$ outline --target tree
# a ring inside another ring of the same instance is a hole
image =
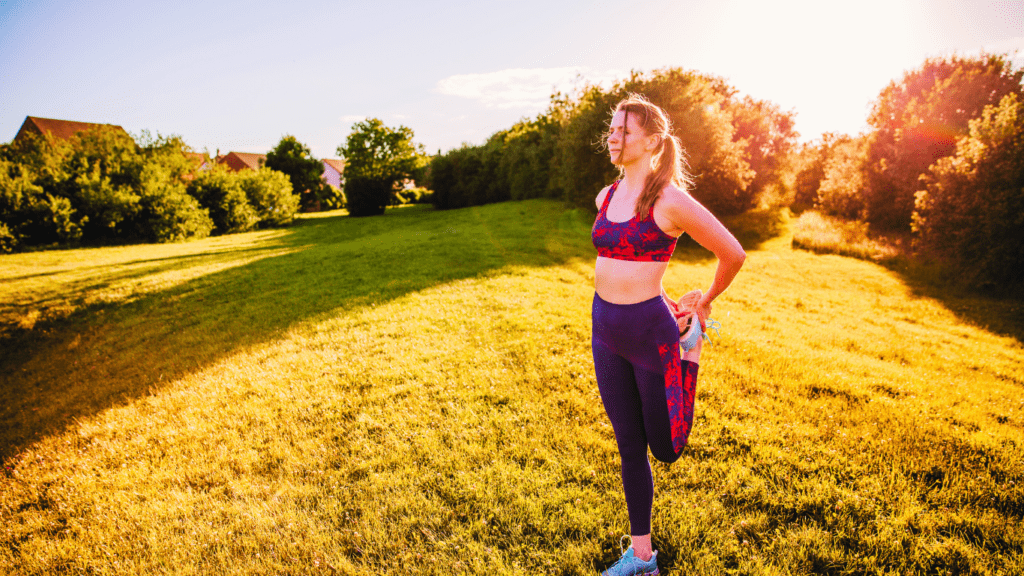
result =
[[[956,154],[938,161],[925,179],[926,189],[917,193],[913,223],[916,247],[923,252],[956,265],[960,276],[971,280],[1020,287],[1024,281],[1024,143],[1024,100],[1008,93],[997,106],[986,106],[981,117],[970,122],[968,136],[958,141]]]
[[[975,57],[953,56],[926,60],[921,68],[906,73],[901,80],[892,82],[879,94],[868,120],[873,129],[869,140],[865,168],[865,195],[867,220],[878,227],[892,229],[909,229],[916,191],[922,188],[919,179],[935,161],[955,153],[957,140],[967,134],[969,121],[979,116],[985,106],[998,103],[1006,94],[1023,95],[1021,81],[1024,71],[1014,70],[1008,57],[1000,55],[983,55]]]
[[[324,189],[328,186],[322,179],[324,168],[320,160],[313,157],[309,148],[297,140],[294,136],[285,135],[274,149],[268,152],[264,166],[283,173],[288,176],[293,192],[299,196],[301,209],[305,211],[314,211],[319,210],[321,206],[329,197],[334,197],[331,191]]]
[[[413,130],[404,126],[393,128],[387,127],[376,117],[353,124],[353,130],[344,143],[338,147],[337,153],[345,159],[345,194],[350,215],[363,216],[383,214],[387,206],[395,203],[395,194],[405,180],[414,179],[421,173],[428,160],[422,146],[413,143]]]
[[[788,196],[782,191],[787,187],[783,179],[789,167],[798,134],[795,130],[794,112],[781,112],[779,105],[763,100],[756,100],[746,95],[742,100],[730,99],[726,101],[726,108],[732,116],[732,123],[735,129],[733,140],[744,144],[744,158],[755,175],[748,186],[750,201],[755,202],[774,192],[775,197]]]
[[[825,168],[832,156],[836,145],[849,140],[848,136],[829,132],[823,134],[820,141],[804,144],[799,151],[794,186],[795,190],[791,207],[795,212],[801,212],[812,208],[816,205],[820,186],[825,177]]]
[[[863,216],[864,205],[861,192],[863,188],[863,171],[865,151],[865,141],[863,137],[851,138],[845,135],[835,140],[830,146],[830,154],[825,162],[815,204],[822,212],[842,218],[860,220]]]

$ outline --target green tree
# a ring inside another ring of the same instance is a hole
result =
[[[208,210],[214,226],[214,231],[220,234],[248,231],[255,227],[260,220],[260,216],[249,202],[246,192],[242,187],[240,177],[222,166],[216,166],[210,170],[200,174],[188,184],[187,191],[204,208]]]
[[[746,95],[742,100],[729,99],[724,106],[731,115],[734,128],[733,140],[742,143],[744,148],[744,158],[754,175],[747,187],[751,205],[767,196],[788,197],[785,176],[789,170],[798,134],[795,130],[794,112],[781,112],[779,105],[763,100],[757,100]]]
[[[864,205],[862,194],[863,186],[863,172],[866,143],[864,137],[852,138],[844,136],[835,140],[830,147],[830,153],[824,164],[822,178],[818,189],[815,206],[825,213],[847,219],[863,219]]]
[[[893,81],[881,92],[867,120],[873,128],[868,145],[865,169],[865,186],[866,216],[874,226],[891,229],[909,229],[917,190],[923,188],[919,180],[934,162],[955,152],[957,140],[967,135],[969,121],[979,116],[985,106],[998,103],[1003,96],[1010,94],[1022,95],[1022,71],[1014,69],[1008,57],[1000,55],[984,55],[975,57],[954,56],[929,59],[918,69],[908,72],[898,81]]]
[[[797,212],[801,212],[813,208],[817,202],[819,188],[825,176],[825,167],[832,155],[834,147],[839,143],[848,140],[849,136],[833,133],[824,133],[819,141],[803,144],[798,154],[797,165],[795,177],[793,201],[790,207]]]
[[[986,106],[981,117],[970,122],[968,136],[958,142],[955,155],[943,158],[933,165],[925,179],[926,189],[917,193],[913,218],[916,245],[922,252],[956,265],[959,275],[972,280],[1016,287],[1024,286],[1024,155],[1024,101],[1015,94],[1008,94],[995,106]]]
[[[313,157],[309,148],[297,140],[294,136],[285,135],[274,149],[268,152],[264,166],[283,173],[289,178],[293,192],[299,196],[301,209],[305,211],[315,211],[320,209],[327,199],[334,196],[322,179],[324,168],[321,161]]]
[[[291,222],[299,208],[299,197],[293,193],[291,183],[286,175],[268,167],[264,166],[257,172],[245,170],[234,175],[256,213],[259,225],[263,227],[284,225]]]
[[[393,128],[387,127],[377,117],[355,123],[352,132],[343,145],[338,146],[337,153],[345,159],[345,195],[349,212],[353,216],[383,215],[386,207],[395,203],[395,195],[406,179],[414,179],[422,173],[428,159],[422,146],[413,142],[413,130],[404,126]]]

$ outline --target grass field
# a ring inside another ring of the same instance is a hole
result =
[[[176,244],[0,255],[0,458],[0,574],[593,574],[617,558],[619,536],[629,532],[614,440],[595,387],[589,344],[594,252],[589,243],[590,216],[557,203],[537,200],[441,212],[413,206],[362,220],[331,213],[305,218],[295,227]],[[788,223],[750,217],[732,222],[748,250],[746,266],[713,310],[725,329],[702,359],[694,432],[684,457],[671,466],[655,462],[654,542],[664,574],[1024,574],[1024,357],[1022,304],[959,294],[866,261],[792,249]],[[665,287],[673,296],[710,283],[715,261],[698,248],[682,245],[669,268]]]

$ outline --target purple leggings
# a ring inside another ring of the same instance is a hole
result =
[[[664,300],[659,296],[643,302],[623,305],[606,302],[595,293],[593,305],[593,333],[592,344],[597,381],[604,406],[613,427],[621,459],[621,472],[632,535],[650,535],[653,498],[653,478],[647,454],[647,446],[658,460],[671,463],[678,459],[687,442],[692,425],[694,400],[698,367],[696,363],[681,360],[678,325]]]

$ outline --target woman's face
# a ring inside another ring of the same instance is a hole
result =
[[[635,112],[628,115],[628,124],[625,111],[615,111],[610,127],[607,142],[612,163],[616,165],[627,165],[641,158],[648,152],[647,146],[651,138],[647,136],[637,121]]]

